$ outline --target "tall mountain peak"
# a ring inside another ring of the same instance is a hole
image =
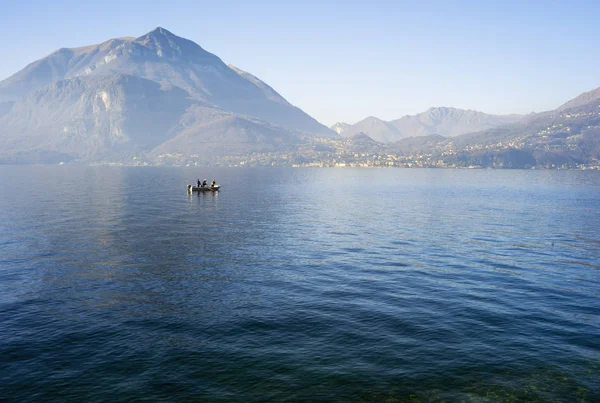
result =
[[[131,48],[127,50],[127,53],[135,55],[143,55],[144,57],[157,56],[164,60],[191,62],[206,65],[217,65],[221,68],[225,67],[224,63],[215,55],[203,49],[201,46],[194,42],[176,35],[162,27],[158,27],[153,30],[137,38],[130,44]]]
[[[162,27],[157,28],[137,38],[115,38],[102,43],[75,48],[63,48],[37,61],[0,83],[0,157],[38,150],[59,150],[74,158],[91,159],[137,151],[151,152],[153,147],[168,142],[161,150],[173,150],[175,137],[181,138],[176,143],[194,149],[205,143],[213,144],[215,149],[234,153],[252,150],[271,150],[279,144],[291,144],[306,135],[335,136],[333,132],[287,101],[272,88],[255,76],[234,67],[229,67],[217,56],[205,50],[193,41],[178,36]],[[94,142],[101,138],[105,148],[97,148]]]
[[[175,36],[173,33],[164,28],[160,26],[149,32],[149,34],[161,35],[170,36]]]
[[[186,41],[185,39],[178,36],[174,34],[166,29],[161,27],[158,27],[153,30],[137,38],[136,41],[142,42],[146,40],[151,39],[162,41],[178,42],[179,41]]]

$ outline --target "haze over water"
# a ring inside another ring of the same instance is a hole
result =
[[[170,401],[511,401],[600,401],[600,175],[590,171],[359,169],[229,169],[1,166],[0,171],[0,367],[0,401],[127,401],[135,399]],[[185,186],[199,178],[216,179],[223,187],[219,193],[186,195]]]

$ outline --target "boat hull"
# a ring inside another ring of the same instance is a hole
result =
[[[204,192],[209,191],[214,192],[219,190],[221,186],[220,185],[212,186],[202,186],[200,187],[196,186],[188,185],[188,192]]]

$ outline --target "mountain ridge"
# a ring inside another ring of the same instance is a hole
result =
[[[223,144],[212,141],[206,150],[224,154],[228,149],[235,153],[274,149],[276,144],[292,144],[302,139],[317,136],[333,137],[337,135],[285,99],[271,87],[257,77],[236,67],[227,65],[218,57],[194,42],[177,36],[164,28],[159,27],[141,36],[110,39],[99,44],[70,48],[62,48],[39,60],[33,62],[0,83],[0,142],[4,147],[0,154],[4,161],[12,161],[19,156],[36,155],[36,161],[44,155],[88,162],[99,160],[121,159],[141,153],[151,153],[163,143],[169,143],[161,149],[166,152],[176,141],[168,142],[184,133],[201,143],[207,137],[190,131],[210,130],[212,136],[223,135]]]
[[[521,168],[589,165],[600,166],[600,97],[588,103],[573,102],[571,107],[527,115],[522,119],[514,123],[477,132],[469,133],[450,138],[422,138],[428,141],[413,141],[401,140],[391,146],[399,153],[417,153],[426,155],[432,160],[442,159],[449,166],[470,166],[504,168]]]
[[[311,134],[335,137],[334,133],[298,108],[292,105],[274,90],[256,77],[239,69],[234,70],[228,66],[217,56],[205,50],[194,42],[178,36],[163,28],[159,27],[135,39],[111,39],[100,44],[69,49],[63,48],[44,58],[30,64],[20,71],[0,83],[0,101],[15,101],[31,91],[42,87],[54,81],[86,75],[102,76],[117,74],[127,74],[179,87],[188,92],[191,97],[210,106],[274,123],[292,130],[298,130]]]
[[[555,110],[562,111],[584,105],[588,103],[592,102],[600,98],[600,86],[590,91],[585,92],[581,94],[560,106]]]
[[[600,88],[583,93],[552,111],[526,115],[495,115],[449,107],[432,107],[421,113],[387,121],[371,116],[353,125],[337,122],[330,130],[283,98],[276,90],[252,74],[224,62],[192,41],[177,36],[164,28],[159,27],[141,36],[111,39],[96,45],[60,49],[26,67],[0,83],[0,162],[127,161],[142,155],[149,161],[161,161],[176,154],[179,162],[192,155],[195,162],[210,161],[212,157],[245,156],[255,153],[282,153],[282,161],[294,161],[293,152],[314,149],[326,154],[349,143],[352,154],[363,155],[362,147],[373,152],[421,153],[428,156],[421,166],[447,160],[450,166],[530,167],[534,164],[572,166],[579,163],[595,163],[600,157]],[[333,146],[322,138],[339,139],[338,132],[346,139]]]
[[[407,137],[420,136],[427,136],[437,134],[447,137],[452,137],[462,134],[499,126],[520,120],[523,115],[493,115],[469,109],[462,109],[450,107],[430,107],[425,111],[415,115],[406,115],[400,118],[389,121],[385,121],[373,116],[368,117],[352,125],[344,123],[339,123],[333,126],[332,130],[340,130],[339,134],[345,137],[351,137],[357,133],[364,133],[376,140],[385,143],[392,143]]]

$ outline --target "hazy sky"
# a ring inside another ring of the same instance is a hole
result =
[[[578,94],[600,86],[600,1],[487,1],[347,1],[309,0],[293,2],[279,1],[119,0],[88,1],[84,0],[3,0],[0,6],[0,79],[4,79],[30,63],[61,47],[82,46],[121,36],[139,36],[159,26],[194,41],[223,60],[255,75],[273,87],[288,100],[328,126],[340,120],[353,123],[371,114],[387,120],[421,112],[432,106],[450,106],[493,113],[524,113],[553,109]]]

